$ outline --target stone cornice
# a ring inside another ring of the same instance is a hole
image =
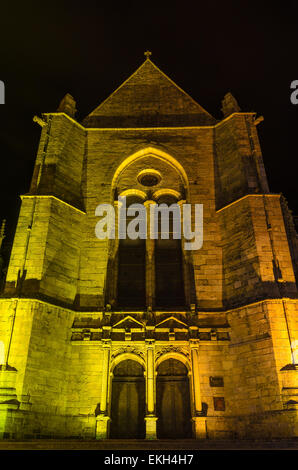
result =
[[[52,113],[42,113],[43,116],[55,116],[62,115],[75,124],[81,129],[87,132],[92,131],[103,131],[107,132],[118,131],[152,131],[159,130],[157,131],[166,130],[187,130],[210,129],[214,129],[226,122],[235,116],[248,116],[246,115],[255,116],[257,112],[236,112],[219,121],[215,125],[195,126],[173,126],[151,127],[122,127],[116,128],[112,127],[104,128],[99,128],[85,127],[73,118],[65,113],[61,112],[54,112]]]

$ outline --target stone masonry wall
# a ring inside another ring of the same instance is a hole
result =
[[[224,121],[215,128],[215,138],[214,142],[216,182],[215,186],[216,190],[217,206],[218,209],[228,204],[249,193],[257,193],[267,190],[267,181],[263,166],[261,154],[256,154],[257,145],[258,145],[255,127],[252,122],[252,115],[237,114]],[[253,135],[251,129],[253,129]]]
[[[189,202],[204,204],[204,244],[202,249],[194,255],[194,262],[197,278],[204,279],[197,288],[198,304],[207,308],[221,306],[221,259],[220,236],[214,219],[215,207],[212,130],[155,130],[120,130],[88,131],[88,159],[86,173],[87,186],[84,195],[85,204],[87,215],[87,232],[82,251],[80,288],[81,306],[90,307],[103,302],[100,298],[105,281],[107,261],[108,243],[95,238],[94,231],[97,219],[94,214],[97,204],[111,202],[112,198],[111,189],[111,183],[118,166],[128,157],[138,150],[147,146],[159,148],[178,160],[185,170],[189,180]],[[158,160],[154,167],[158,170]],[[136,185],[134,180],[131,185]]]
[[[229,433],[235,437],[245,438],[284,437],[298,435],[297,416],[297,410],[291,406],[284,408],[282,377],[281,368],[291,360],[290,349],[281,300],[272,300],[253,304],[246,307],[227,311],[228,319],[231,329],[231,343],[225,348],[216,364],[216,373],[220,374],[220,369],[224,379],[224,387],[222,396],[226,398],[226,411],[218,413],[224,416],[219,419],[213,414],[207,420],[207,427],[210,437],[217,438],[221,429],[223,435]],[[200,373],[212,370],[212,357],[208,361],[201,357]],[[292,313],[298,302],[287,303],[287,307]],[[297,338],[297,321],[294,326],[292,322],[292,335]],[[298,384],[298,376],[291,383],[297,390]],[[208,386],[206,377],[205,382]]]
[[[279,297],[281,293],[285,295],[295,295],[296,291],[295,279],[278,195],[258,196],[252,195],[242,199],[218,212],[218,216],[221,223],[223,250],[224,287],[226,306],[267,297]],[[284,281],[279,283],[278,279]]]
[[[24,197],[21,209],[13,247],[6,281],[5,294],[21,294],[27,296],[50,298],[55,302],[60,302],[72,305],[76,297],[80,255],[80,244],[84,214],[54,198],[39,197]]]
[[[65,115],[61,114],[51,114],[46,116],[47,124],[42,131],[30,193],[35,194],[53,195],[82,209],[82,195],[81,186],[83,165],[85,150],[85,141],[86,131],[79,126]]]
[[[143,166],[151,166],[165,175],[162,187],[173,186],[189,204],[203,204],[203,247],[190,255],[193,265],[197,309],[211,316],[226,313],[230,331],[230,340],[199,341],[199,376],[209,438],[238,437],[283,437],[298,436],[296,397],[298,392],[297,363],[298,322],[295,278],[279,196],[269,194],[253,113],[237,113],[215,125],[215,120],[163,75],[149,60],[124,86],[84,121],[89,128],[85,128],[63,113],[46,114],[41,136],[30,192],[22,198],[22,204],[7,276],[4,297],[0,301],[0,338],[9,354],[8,365],[16,370],[16,391],[20,409],[8,409],[10,428],[16,437],[95,437],[96,416],[101,397],[102,345],[100,341],[71,341],[75,310],[85,314],[103,309],[106,299],[109,241],[96,239],[95,228],[98,219],[94,212],[100,203],[114,203],[115,191],[137,187],[136,175],[141,168],[141,159],[128,167],[116,184],[114,177],[119,166],[138,151],[150,148],[153,155],[144,155]],[[120,126],[147,126],[158,125],[183,126],[197,124],[203,127],[125,128]],[[217,396],[225,399],[225,410],[215,411],[214,400]],[[210,377],[223,377],[223,387],[210,387]],[[175,161],[182,166],[187,181],[183,187],[181,175],[175,165]],[[91,129],[97,122],[111,128]],[[169,158],[162,160],[157,152],[164,152]],[[215,316],[209,323],[216,328]]]

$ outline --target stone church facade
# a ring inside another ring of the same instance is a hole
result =
[[[0,437],[17,439],[42,437],[99,439],[114,438],[192,438],[201,439],[281,437],[298,437],[298,369],[297,236],[284,196],[269,192],[257,131],[260,120],[254,112],[242,112],[230,92],[222,102],[223,119],[217,121],[161,71],[148,56],[143,64],[120,87],[80,123],[75,119],[76,105],[71,95],[66,95],[56,112],[44,114],[35,120],[41,127],[41,136],[30,191],[21,197],[22,203],[4,289],[0,299]],[[198,250],[186,251],[182,240],[98,239],[95,235],[97,205],[107,203],[114,205],[117,214],[119,196],[126,196],[127,203],[140,202],[149,210],[153,203],[203,204],[203,246]]]

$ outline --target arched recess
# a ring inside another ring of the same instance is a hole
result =
[[[152,198],[157,201],[161,196],[172,196],[177,200],[175,201],[179,201],[182,199],[182,195],[179,192],[172,189],[167,188],[163,188],[163,189],[158,190],[153,193]]]
[[[111,368],[110,368],[112,375],[114,372],[114,370],[117,365],[122,362],[126,360],[131,360],[139,363],[142,368],[143,366],[144,372],[146,368],[146,365],[144,359],[140,356],[136,354],[129,352],[124,352],[117,355],[116,356],[113,360],[111,364]]]
[[[127,198],[131,196],[135,196],[139,198],[141,201],[145,201],[146,199],[146,193],[142,191],[135,189],[128,189],[119,194],[119,197],[125,197]]]
[[[110,414],[111,418],[110,429],[110,438],[115,439],[145,439],[145,387],[144,368],[140,361],[129,358],[115,363],[113,369],[111,397],[111,407]]]
[[[158,368],[161,363],[170,359],[174,359],[183,363],[189,373],[191,372],[191,368],[188,357],[184,354],[180,352],[176,352],[174,351],[172,352],[168,352],[164,354],[163,354],[156,360],[155,364],[155,368],[156,374]]]
[[[187,175],[182,165],[178,161],[178,160],[163,150],[153,147],[149,146],[138,151],[127,157],[118,167],[114,174],[112,182],[112,188],[113,194],[116,189],[118,180],[122,172],[129,166],[137,160],[141,158],[147,157],[151,157],[159,159],[166,162],[173,168],[177,171],[181,178],[184,187],[186,191],[186,195],[188,199],[189,184]]]
[[[184,240],[161,240],[156,242],[152,240],[128,240],[118,240],[116,235],[116,240],[110,240],[108,264],[105,293],[106,303],[111,304],[113,308],[120,309],[139,310],[147,307],[156,308],[175,308],[184,309],[191,305],[196,303],[195,294],[192,255],[189,251],[183,250]],[[123,160],[114,173],[111,189],[111,197],[118,208],[118,196],[126,196],[126,207],[130,206],[128,202],[134,198],[134,202],[145,204],[147,200],[152,200],[158,203],[163,199],[171,197],[175,203],[179,201],[188,201],[189,184],[186,172],[178,160],[164,150],[151,146],[149,146],[135,152]],[[142,171],[158,172],[161,178],[155,187],[143,187],[138,177]],[[116,234],[118,223],[116,219]],[[172,281],[170,286],[168,280]]]
[[[160,438],[180,439],[192,437],[191,408],[190,399],[190,392],[188,368],[185,363],[177,359],[177,357],[168,357],[157,364],[156,393],[156,400],[157,428],[157,437]]]

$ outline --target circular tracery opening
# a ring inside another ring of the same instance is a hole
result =
[[[161,175],[157,170],[151,169],[145,169],[147,170],[143,170],[138,174],[137,179],[140,184],[144,186],[149,187],[156,186],[161,180]]]

